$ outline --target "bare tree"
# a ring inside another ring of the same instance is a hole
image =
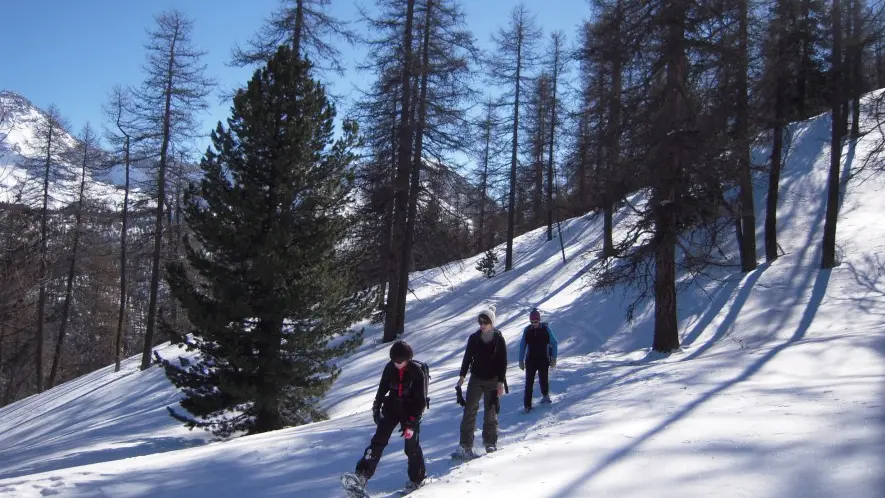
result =
[[[412,129],[412,74],[414,70],[413,51],[413,33],[415,0],[406,0],[406,13],[401,48],[402,54],[400,71],[400,117],[398,127],[398,137],[396,167],[396,172],[393,182],[394,203],[390,250],[388,254],[388,265],[389,279],[384,331],[384,342],[393,341],[398,334],[398,312],[400,308],[399,301],[402,295],[400,291],[402,266],[401,253],[405,243],[409,190],[409,178],[411,173]]]
[[[507,242],[505,258],[505,271],[511,270],[513,265],[513,240],[515,235],[516,213],[517,155],[519,147],[518,133],[519,127],[520,92],[523,84],[527,77],[526,73],[535,62],[534,48],[541,35],[540,31],[535,25],[535,20],[530,15],[525,4],[521,3],[512,11],[510,21],[507,27],[499,30],[493,37],[497,49],[489,58],[489,74],[492,81],[513,89],[505,92],[505,100],[512,105],[513,118],[511,151],[510,182],[508,197],[508,221]]]
[[[35,341],[36,391],[41,393],[44,388],[44,358],[45,327],[49,258],[48,242],[50,212],[54,207],[55,200],[53,192],[59,179],[67,179],[71,175],[63,159],[69,148],[67,126],[57,107],[51,105],[44,114],[37,117],[34,123],[34,141],[28,144],[34,155],[28,159],[27,169],[33,174],[38,175],[42,182],[42,186],[39,191],[40,206],[39,293],[37,305],[37,317]]]
[[[130,213],[130,200],[132,161],[131,153],[135,135],[132,112],[132,92],[117,85],[112,91],[105,109],[106,114],[113,124],[113,129],[108,131],[108,138],[120,156],[119,160],[122,162],[124,175],[123,192],[123,199],[121,210],[120,251],[120,265],[118,318],[116,330],[114,352],[115,364],[115,371],[119,371],[121,363],[125,320],[126,320],[128,247],[127,242]]]
[[[487,222],[489,215],[488,210],[498,206],[489,200],[495,197],[494,193],[497,189],[500,170],[500,165],[496,158],[505,151],[501,143],[501,138],[503,131],[503,125],[497,113],[497,103],[489,96],[482,104],[483,111],[482,115],[473,126],[478,130],[480,139],[476,143],[474,154],[477,158],[478,166],[475,175],[479,187],[478,198],[479,208],[477,221],[476,242],[476,251],[482,251],[494,244],[494,234],[489,234]]]
[[[147,325],[145,333],[141,368],[145,369],[150,365],[156,320],[163,243],[164,211],[166,200],[167,169],[171,162],[170,149],[174,143],[182,142],[195,135],[196,115],[207,108],[206,98],[214,88],[214,82],[205,76],[205,65],[201,62],[205,52],[194,49],[192,43],[193,22],[178,11],[172,10],[156,16],[156,28],[149,33],[149,40],[146,46],[147,58],[145,67],[146,77],[136,95],[136,104],[142,130],[150,130],[150,136],[156,144],[157,163],[156,174],[156,212],[153,236],[154,240]]]
[[[332,0],[279,0],[279,5],[257,34],[248,42],[247,48],[235,47],[232,56],[232,63],[238,67],[263,63],[270,59],[281,44],[289,44],[298,56],[309,58],[313,63],[334,71],[342,75],[345,69],[341,52],[331,43],[331,39],[342,39],[349,43],[355,42],[355,36],[347,24],[331,15],[327,10]]]
[[[72,159],[76,159],[73,155],[79,155],[80,167],[78,193],[74,209],[75,221],[73,231],[73,239],[68,260],[68,267],[63,308],[47,387],[52,388],[56,382],[65,338],[72,306],[74,280],[77,274],[77,267],[82,232],[87,179],[91,179],[92,172],[96,171],[102,158],[102,154],[98,139],[88,122],[77,138],[77,146],[72,152]]]

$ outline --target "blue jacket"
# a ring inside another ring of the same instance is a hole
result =
[[[520,361],[525,360],[535,365],[547,365],[551,359],[557,359],[558,347],[557,339],[547,323],[543,322],[537,329],[529,325],[524,329],[520,343],[519,350],[519,357]]]

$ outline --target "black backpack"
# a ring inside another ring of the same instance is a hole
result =
[[[413,359],[412,361],[419,366],[424,375],[424,384],[425,402],[426,408],[430,408],[429,386],[430,374],[429,368],[427,364],[423,362]]]

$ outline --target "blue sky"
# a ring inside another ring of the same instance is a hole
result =
[[[209,52],[205,59],[208,75],[218,80],[221,88],[227,89],[242,85],[250,76],[251,70],[226,66],[232,46],[246,42],[278,4],[278,0],[178,0],[156,1],[92,0],[30,0],[4,2],[0,24],[0,88],[19,92],[43,109],[54,102],[76,131],[88,121],[98,127],[102,122],[101,108],[114,84],[136,85],[142,80],[143,46],[147,39],[146,31],[154,26],[153,15],[170,8],[179,9],[195,21],[194,45]],[[577,25],[589,16],[588,0],[523,0],[546,33],[562,29],[570,40],[574,39]],[[518,0],[462,0],[470,26],[481,46],[488,46],[491,33],[505,24]],[[203,118],[207,132],[220,119],[227,118],[229,105],[213,95],[211,109]],[[356,20],[357,11],[354,0],[333,0],[331,9],[338,18]],[[336,93],[343,93],[364,82],[365,76],[352,71],[332,83]],[[348,66],[353,66],[357,51],[344,49]],[[360,0],[361,4],[371,6],[371,0]]]

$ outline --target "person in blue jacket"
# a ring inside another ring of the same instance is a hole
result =
[[[524,401],[525,411],[531,411],[532,404],[533,387],[536,373],[538,374],[543,403],[550,403],[549,390],[549,367],[555,367],[558,350],[557,340],[547,323],[541,322],[540,310],[534,309],[529,313],[530,325],[524,329],[519,348],[519,369],[526,371],[526,381]]]

